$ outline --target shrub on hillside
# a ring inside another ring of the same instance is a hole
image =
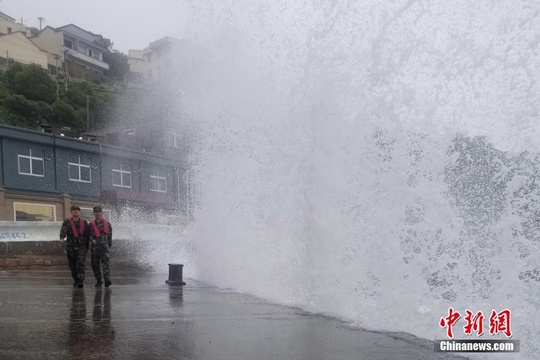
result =
[[[34,64],[26,65],[15,63],[5,72],[4,76],[8,87],[13,93],[22,95],[29,100],[36,101],[43,101],[49,104],[55,103],[56,95],[56,85],[44,69],[39,66]]]

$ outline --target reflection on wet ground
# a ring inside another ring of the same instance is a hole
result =
[[[96,288],[89,284],[83,289],[72,288],[68,272],[5,271],[0,274],[0,359],[206,359],[371,359],[457,359],[452,356],[433,352],[433,346],[425,341],[403,340],[383,334],[348,328],[345,324],[335,319],[306,314],[294,309],[266,303],[260,299],[237,293],[227,293],[191,280],[185,288],[165,286],[166,274],[117,273],[111,288]]]

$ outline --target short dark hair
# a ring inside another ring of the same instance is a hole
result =
[[[71,207],[71,211],[76,210],[81,210],[79,206],[75,205],[74,205],[72,206]]]
[[[96,206],[93,208],[93,212],[101,212],[103,211],[101,206]]]

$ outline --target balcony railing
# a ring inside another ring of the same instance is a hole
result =
[[[64,53],[68,53],[71,56],[80,60],[82,60],[93,65],[101,68],[105,70],[109,70],[109,64],[79,52],[73,49],[67,48],[69,47],[64,47],[63,49]]]

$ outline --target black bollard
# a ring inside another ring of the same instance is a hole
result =
[[[168,264],[169,266],[169,279],[165,283],[171,286],[179,285],[182,286],[187,284],[182,280],[183,274],[183,264]]]

